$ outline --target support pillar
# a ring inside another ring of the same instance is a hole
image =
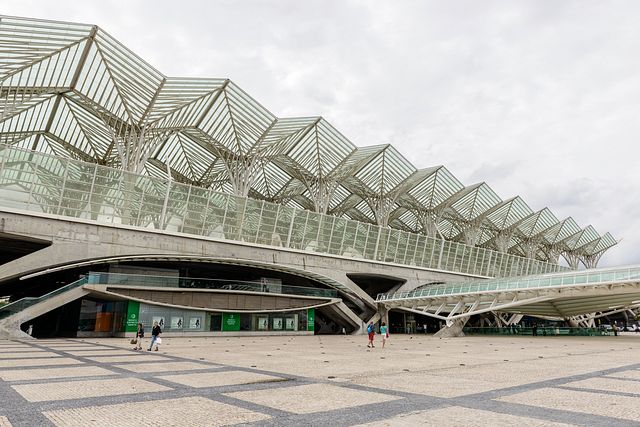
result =
[[[564,320],[568,323],[570,327],[575,328],[581,327],[578,321],[574,318],[565,318]]]
[[[453,337],[464,337],[463,329],[470,317],[462,317],[454,320],[445,326],[436,333],[434,337],[446,338]]]

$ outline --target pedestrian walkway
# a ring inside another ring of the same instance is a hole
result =
[[[168,338],[160,352],[134,352],[124,339],[0,341],[0,426],[94,426],[187,425],[191,426],[246,425],[368,425],[494,425],[498,424],[545,425],[640,425],[640,411],[636,402],[640,395],[640,365],[635,357],[640,341],[637,337],[538,337],[471,337],[445,341],[423,335],[391,337],[387,348],[366,349],[366,336]]]

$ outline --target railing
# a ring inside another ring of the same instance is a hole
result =
[[[636,280],[640,281],[640,266],[609,268],[567,272],[542,275],[483,280],[470,282],[429,286],[411,291],[405,292],[397,292],[390,294],[378,294],[376,300],[383,301],[454,295],[505,290],[523,290],[580,285],[593,285]]]
[[[165,276],[153,276],[113,273],[91,272],[78,280],[39,297],[26,297],[16,301],[0,307],[0,319],[10,316],[38,303],[75,288],[88,284],[153,287],[178,288],[212,289],[255,292],[332,298],[336,298],[338,294],[335,290],[293,286],[270,283],[199,278],[184,278]]]
[[[114,224],[168,231],[257,244],[429,268],[489,277],[503,277],[554,272],[566,269],[558,265],[439,239],[420,234],[397,230],[254,199],[234,196],[209,189],[178,183],[162,178],[134,174],[94,164],[72,160],[0,144],[0,206]]]
[[[536,336],[585,336],[608,335],[606,331],[596,328],[582,328],[546,326],[540,326],[536,328]],[[533,336],[533,327],[519,327],[515,329],[508,327],[464,327],[463,332],[467,335],[510,335],[514,336],[519,335],[524,335]]]
[[[256,292],[333,298],[337,298],[337,291],[328,289],[283,285],[275,283],[252,281],[243,281],[200,278],[188,278],[165,276],[155,276],[113,273],[91,272],[88,276],[88,284],[152,287],[179,288],[206,289],[228,290],[250,292]]]
[[[87,283],[89,277],[85,276],[78,280],[39,297],[26,297],[6,305],[0,308],[0,319],[4,318],[24,310],[38,303],[49,299],[55,296],[70,290],[81,286]]]

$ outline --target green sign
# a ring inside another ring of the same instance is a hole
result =
[[[125,332],[137,332],[137,327],[139,320],[139,313],[140,303],[136,301],[128,301],[127,316],[125,324]]]
[[[315,329],[315,310],[312,308],[307,310],[307,330],[310,331],[314,331]]]
[[[222,318],[222,331],[240,331],[240,315],[232,313],[223,313]]]

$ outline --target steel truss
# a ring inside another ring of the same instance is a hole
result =
[[[0,42],[4,49],[0,62],[0,142],[67,158],[97,163],[131,172],[163,177],[169,173],[173,181],[324,213],[399,230],[414,232],[555,264],[562,255],[572,267],[595,267],[603,254],[618,242],[608,233],[601,235],[591,226],[580,228],[571,217],[560,221],[546,208],[534,213],[519,196],[503,200],[485,183],[464,186],[443,165],[419,170],[391,145],[357,147],[322,117],[278,118],[229,79],[167,77],[97,26],[0,16]]]

